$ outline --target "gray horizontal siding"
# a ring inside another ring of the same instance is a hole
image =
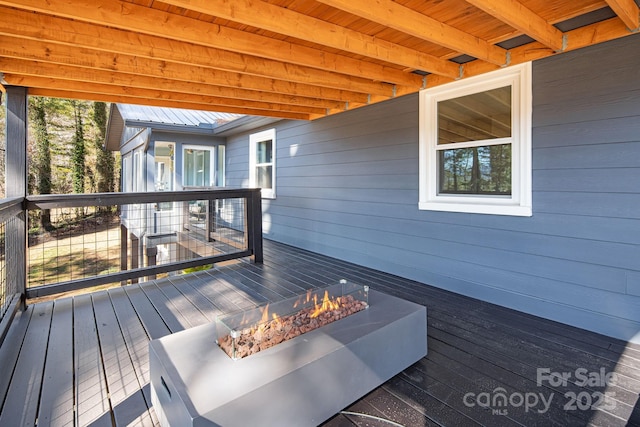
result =
[[[640,36],[632,37],[547,59],[534,63],[533,160],[533,214],[531,218],[422,211],[418,211],[418,96],[411,95],[311,122],[282,122],[277,125],[277,199],[263,201],[266,237],[570,324],[627,339],[640,332],[640,104]],[[229,139],[227,155],[228,185],[246,185],[248,177],[248,134]]]

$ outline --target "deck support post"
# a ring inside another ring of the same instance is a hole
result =
[[[128,232],[127,228],[124,224],[120,224],[120,246],[121,250],[120,255],[120,270],[124,271],[128,270]],[[124,280],[120,282],[122,286],[126,285],[128,281]]]
[[[150,266],[155,266],[157,263],[157,254],[158,252],[157,247],[153,246],[155,247],[147,247],[146,252],[147,262],[147,266],[152,267]],[[147,280],[153,280],[157,279],[155,274],[147,277]]]
[[[26,87],[6,86],[6,118],[5,161],[6,169],[5,184],[6,192],[5,197],[9,198],[16,197],[27,198],[27,99],[28,91]],[[24,307],[26,292],[26,281],[27,261],[26,257],[27,241],[27,218],[26,211],[24,210],[16,216],[16,221],[12,221],[7,224],[6,235],[7,253],[12,254],[6,258],[6,268],[7,280],[15,281],[9,289],[14,289],[16,293],[20,295]]]
[[[137,269],[139,266],[140,246],[140,242],[138,237],[134,233],[130,233],[131,245],[131,269]],[[138,278],[133,278],[131,283],[138,283]]]
[[[248,245],[248,249],[252,252],[251,258],[254,263],[263,263],[263,245],[262,222],[262,207],[261,202],[262,198],[260,189],[251,192],[251,195],[247,197],[246,202],[245,214]]]

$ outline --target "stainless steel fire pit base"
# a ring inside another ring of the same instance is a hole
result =
[[[215,343],[216,332],[214,323],[179,332],[150,342],[150,367],[152,402],[161,424],[165,426],[312,426],[321,423],[420,359],[427,354],[426,307],[372,290],[369,295],[370,308],[240,360],[231,360]]]

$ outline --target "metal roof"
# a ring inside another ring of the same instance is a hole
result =
[[[160,107],[156,107],[113,103],[111,107],[105,144],[108,150],[115,151],[119,150],[123,131],[125,126],[147,127],[178,132],[184,131],[197,133],[210,132],[218,126],[247,116],[238,114]]]
[[[166,124],[180,126],[201,126],[205,124],[214,126],[234,120],[244,116],[239,114],[180,109],[174,108],[144,106],[124,104],[116,104],[119,111],[125,123],[136,122]]]

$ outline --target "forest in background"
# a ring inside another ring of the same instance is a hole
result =
[[[109,107],[107,103],[36,97],[30,96],[28,110],[28,194],[59,194],[109,192],[119,191],[119,162],[116,158],[116,154],[105,150],[104,143]],[[5,162],[5,109],[3,96],[3,105],[0,109],[0,177],[0,196],[5,197],[5,182],[4,178]]]

